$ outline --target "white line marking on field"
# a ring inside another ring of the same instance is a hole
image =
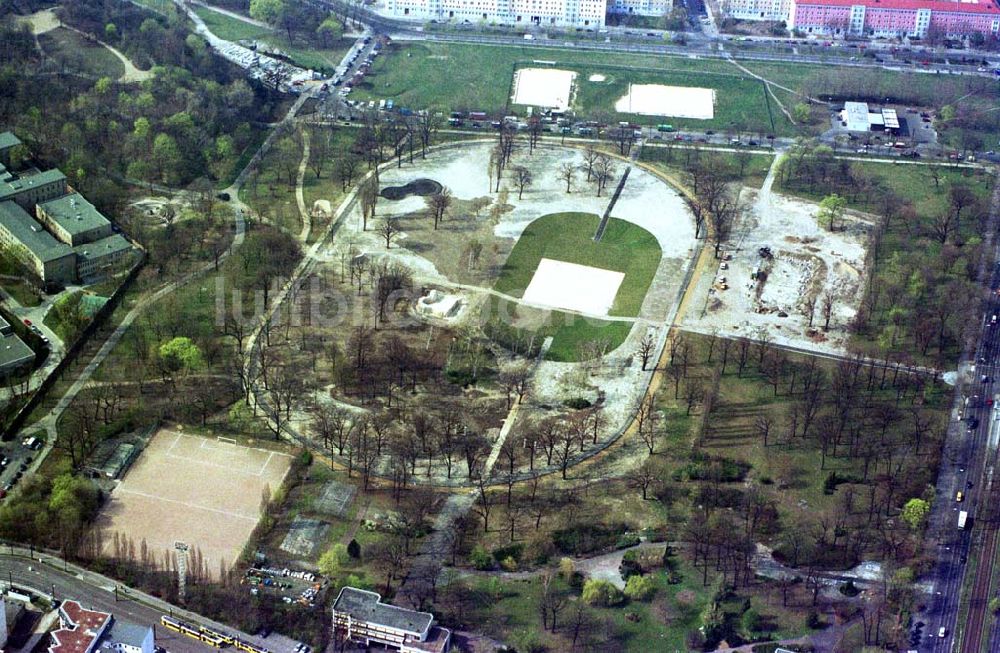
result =
[[[133,494],[137,496],[179,505],[192,509],[206,511],[256,523],[259,520],[257,516],[250,516],[220,509],[212,508],[200,505],[138,491],[118,487],[117,493]]]
[[[173,441],[170,446],[165,453],[169,455],[176,446],[179,441],[181,437],[181,434],[175,433],[175,437]]]
[[[220,469],[239,474],[243,474],[247,476],[254,476],[258,477],[262,476],[263,469],[256,471],[241,471],[235,468],[231,465],[223,465],[206,461],[201,459],[173,454],[165,454],[166,457],[174,458],[189,463]]]

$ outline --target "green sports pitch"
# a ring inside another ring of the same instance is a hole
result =
[[[601,241],[594,243],[593,236],[600,221],[599,216],[590,213],[568,212],[542,216],[528,225],[511,251],[494,284],[494,290],[513,297],[521,297],[532,279],[540,261],[544,258],[620,272],[624,275],[609,316],[637,317],[663,254],[656,239],[649,231],[627,221],[611,218]],[[613,321],[575,315],[561,311],[552,311],[535,330],[540,339],[552,335],[553,342],[548,354],[549,360],[568,361],[579,360],[583,343],[602,338],[610,350],[620,345],[633,327],[631,321]],[[516,324],[525,318],[530,322],[532,312],[538,314],[538,309],[531,309],[497,300],[490,305],[492,311],[504,314]]]

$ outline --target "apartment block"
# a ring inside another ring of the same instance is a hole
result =
[[[806,33],[840,36],[913,37],[923,38],[933,28],[950,37],[964,37],[978,32],[984,35],[1000,33],[1000,9],[994,0],[954,2],[943,0],[792,0],[789,22],[790,27]]]

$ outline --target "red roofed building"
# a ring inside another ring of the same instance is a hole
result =
[[[819,34],[894,37],[925,37],[931,28],[949,36],[963,37],[978,32],[984,35],[1000,33],[1000,7],[997,0],[975,0],[960,2],[944,0],[792,0],[789,18],[789,27],[807,33]]]
[[[152,627],[139,625],[117,620],[109,613],[85,609],[76,600],[67,600],[59,607],[60,628],[52,632],[49,653],[153,653],[155,648],[155,635]]]
[[[88,610],[82,607],[77,601],[67,600],[62,603],[59,609],[60,628],[51,633],[52,642],[48,649],[50,653],[91,653],[95,648],[101,636],[110,624],[112,618],[110,613]]]

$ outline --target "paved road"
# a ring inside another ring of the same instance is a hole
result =
[[[996,439],[1000,426],[988,401],[993,392],[992,383],[981,383],[981,374],[995,376],[1000,370],[1000,325],[991,325],[991,315],[1000,313],[1000,297],[996,292],[1000,287],[1000,247],[992,240],[1000,220],[1000,183],[993,193],[989,227],[985,230],[998,262],[991,270],[983,270],[992,290],[985,317],[979,329],[974,354],[969,350],[962,358],[970,372],[959,377],[935,492],[935,497],[926,536],[929,548],[936,547],[937,560],[933,571],[926,580],[934,587],[924,610],[915,614],[914,621],[925,623],[921,639],[916,645],[920,651],[951,652],[954,646],[962,583],[968,571],[967,559],[974,542],[981,541],[986,527],[995,528],[988,519],[981,519],[987,506],[984,480],[997,462]],[[958,515],[961,508],[967,511],[971,517],[971,529],[958,529]],[[956,500],[957,491],[965,492],[965,501],[960,505]],[[945,637],[937,636],[941,627],[945,628]]]
[[[829,54],[783,53],[763,51],[759,48],[774,47],[776,41],[769,39],[755,39],[754,43],[739,43],[738,49],[728,43],[730,37],[706,37],[697,33],[683,33],[689,44],[685,46],[668,44],[662,37],[662,32],[652,32],[653,37],[644,37],[645,31],[636,35],[632,29],[610,29],[591,40],[578,40],[570,29],[563,31],[549,26],[535,34],[535,40],[527,44],[522,35],[479,31],[476,25],[461,26],[456,24],[446,31],[425,32],[422,22],[406,21],[385,17],[366,9],[348,5],[341,0],[312,0],[312,4],[328,8],[341,15],[348,14],[370,26],[375,32],[391,34],[395,39],[487,44],[496,44],[614,52],[630,52],[640,54],[666,54],[686,57],[727,58],[734,56],[742,60],[748,60],[828,65],[832,63],[845,67],[901,70],[904,66],[899,62],[881,62],[859,57],[852,61],[845,48],[830,48]],[[931,69],[913,65],[913,71],[930,73],[939,70],[945,73],[979,76],[993,76],[991,71],[978,72],[976,65],[934,64]],[[781,42],[782,47],[790,46],[789,42]]]
[[[172,653],[204,653],[215,650],[191,638],[165,629],[158,625],[160,617],[165,614],[172,614],[188,622],[206,625],[236,635],[245,640],[267,648],[274,653],[292,653],[296,642],[274,633],[265,640],[183,609],[137,590],[123,586],[112,579],[80,568],[48,555],[32,554],[26,549],[13,548],[14,556],[9,553],[11,549],[5,545],[0,554],[0,581],[4,586],[12,581],[15,586],[28,588],[59,600],[77,599],[86,607],[109,612],[120,618],[140,624],[155,625],[156,643]]]

